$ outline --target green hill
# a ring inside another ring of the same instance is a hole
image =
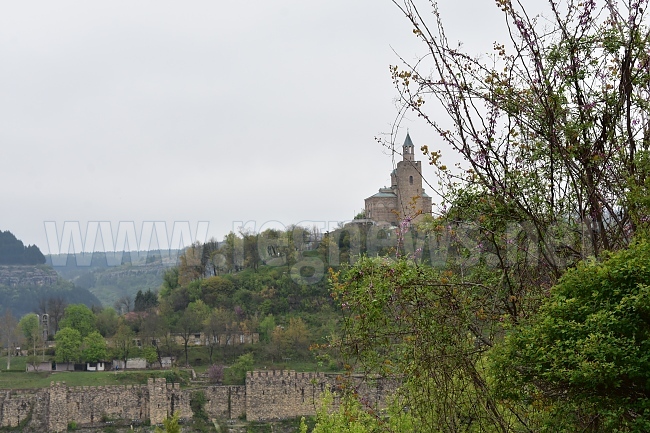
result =
[[[76,286],[72,283],[61,278],[57,274],[51,267],[44,265],[33,266],[23,265],[1,265],[0,270],[0,311],[7,309],[11,310],[14,315],[18,317],[37,310],[40,302],[55,298],[59,298],[68,303],[82,303],[88,306],[100,305],[100,300],[87,290]]]
[[[65,266],[53,266],[54,270],[61,276],[73,282],[76,287],[86,289],[100,300],[103,306],[112,306],[118,299],[128,296],[133,300],[139,290],[144,292],[150,289],[157,290],[163,282],[162,278],[165,271],[176,264],[176,256],[179,252],[174,250],[165,258],[157,251],[130,253],[124,253],[121,266],[109,266],[104,252],[94,252],[88,266],[79,266],[73,255],[66,257],[68,258],[47,256],[47,264],[64,262]]]
[[[51,266],[45,265],[46,259],[37,246],[33,245],[26,246],[9,231],[0,231],[0,312],[9,309],[14,315],[19,317],[27,313],[37,311],[40,302],[55,298],[60,299],[67,303],[81,303],[91,306],[100,304],[99,299],[87,290],[76,286],[72,283],[61,278]]]

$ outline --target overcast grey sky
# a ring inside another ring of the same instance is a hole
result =
[[[391,156],[375,142],[374,137],[390,131],[396,112],[388,65],[399,63],[393,49],[411,61],[422,50],[405,19],[389,0],[123,1],[98,2],[58,1],[4,1],[0,3],[0,138],[2,153],[0,174],[1,230],[10,230],[26,243],[38,245],[45,254],[49,252],[43,222],[79,221],[83,229],[88,221],[134,221],[137,228],[145,221],[210,222],[209,235],[221,240],[237,221],[257,221],[257,227],[272,219],[288,224],[304,221],[347,221],[363,208],[365,198],[390,182]],[[442,1],[452,35],[467,41],[484,41],[488,51],[496,38],[484,35],[489,20],[501,19],[492,1],[478,0]],[[435,134],[412,117],[401,124],[409,129],[417,148],[424,144],[437,149]],[[397,135],[401,144],[407,131]]]

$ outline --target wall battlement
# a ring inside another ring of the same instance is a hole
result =
[[[321,372],[297,372],[293,370],[263,370],[261,371],[251,371],[247,372],[247,380],[249,379],[254,380],[258,378],[272,378],[270,377],[287,378],[303,379],[307,378],[309,379],[316,378],[324,378],[325,374]]]

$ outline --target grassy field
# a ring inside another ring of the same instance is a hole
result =
[[[140,383],[139,377],[131,372],[56,372],[52,373],[44,372],[29,373],[21,372],[4,372],[0,373],[0,389],[15,389],[38,388],[49,387],[51,381],[65,382],[69,386],[88,386],[111,385],[119,385]]]
[[[94,386],[140,384],[147,384],[147,377],[167,377],[168,382],[179,382],[187,385],[190,373],[182,370],[121,371],[95,372],[25,372],[26,362],[27,357],[16,357],[11,359],[11,371],[6,371],[6,357],[0,357],[0,389],[25,389],[49,387],[51,381],[65,382],[69,386]],[[294,370],[300,372],[324,371],[315,362],[289,361],[280,363],[257,362],[254,368],[258,370]],[[201,365],[194,365],[194,369],[197,374],[205,372],[209,367],[208,362]],[[192,355],[205,358],[202,350],[198,348],[191,351]],[[214,359],[216,364],[224,361]]]
[[[32,372],[28,373],[24,372],[6,372],[4,371],[0,373],[0,389],[16,389],[39,388],[49,387],[51,381],[60,382],[64,382],[69,386],[95,386],[116,385],[139,384],[146,384],[148,377],[163,377],[165,372],[155,371],[149,372],[137,371],[99,372]]]
[[[25,357],[12,358],[11,365],[11,371],[6,371],[6,358],[0,356],[0,389],[25,389],[49,387],[51,382],[65,382],[69,386],[94,386],[140,384],[146,384],[149,377],[166,377],[169,382],[179,382],[186,385],[189,381],[190,372],[176,369],[168,370],[132,371],[80,372],[25,372]]]

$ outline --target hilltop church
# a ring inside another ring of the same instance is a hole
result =
[[[398,225],[400,221],[407,217],[413,218],[425,214],[431,214],[432,206],[432,199],[424,191],[422,184],[422,172],[421,161],[415,161],[414,146],[408,132],[401,152],[403,157],[391,174],[391,187],[380,188],[379,192],[365,199],[365,217],[377,223],[389,223],[393,225]]]

